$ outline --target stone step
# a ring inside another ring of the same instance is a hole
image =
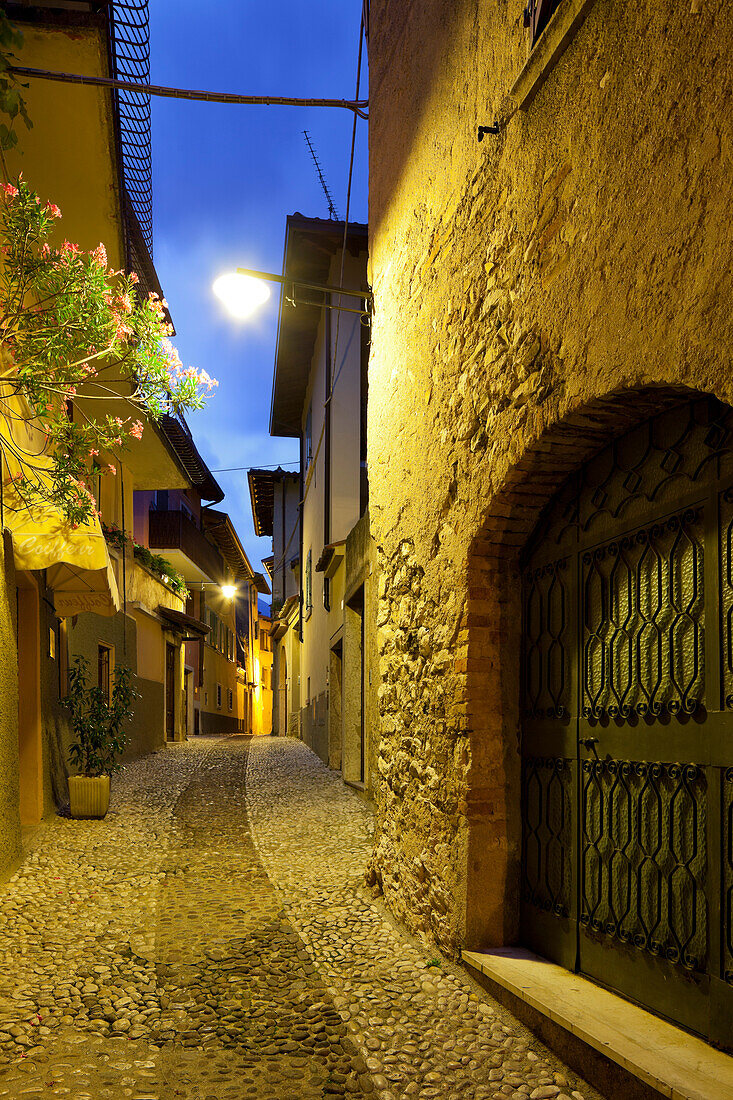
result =
[[[462,951],[462,960],[473,976],[521,1017],[523,1021],[580,1073],[608,1096],[641,1097],[661,1096],[673,1100],[733,1100],[733,1058],[675,1026],[582,977],[521,948],[506,948],[486,952]]]

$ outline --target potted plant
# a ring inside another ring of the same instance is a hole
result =
[[[111,774],[120,770],[119,759],[128,740],[122,726],[131,717],[133,700],[139,696],[132,684],[132,673],[129,667],[120,664],[115,670],[112,689],[108,700],[103,689],[89,684],[89,662],[82,655],[76,655],[69,671],[69,693],[63,702],[70,712],[75,739],[69,750],[70,761],[80,774],[68,777],[71,816],[75,818],[104,818],[109,806]]]

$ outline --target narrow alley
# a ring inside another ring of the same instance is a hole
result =
[[[476,1098],[522,1097],[591,1100],[599,1095],[567,1070],[501,1007],[433,949],[423,950],[394,924],[363,884],[362,872],[371,846],[372,817],[368,805],[297,740],[210,739],[178,745],[130,764],[116,780],[107,821],[73,821],[62,816],[46,818],[27,840],[25,862],[0,887],[0,1097],[61,1096],[82,1100],[125,1096],[145,1100],[354,1096]]]

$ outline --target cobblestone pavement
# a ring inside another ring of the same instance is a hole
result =
[[[132,764],[114,782],[111,810],[104,822],[77,822],[57,816],[40,825],[22,868],[0,887],[0,1098],[43,1097],[221,1100],[248,1097],[297,1100],[343,1095],[388,1100],[402,1096],[597,1100],[598,1094],[574,1077],[508,1014],[456,969],[404,936],[360,884],[373,822],[367,805],[297,741],[269,739],[198,740]]]

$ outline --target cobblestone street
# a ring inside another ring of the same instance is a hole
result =
[[[195,741],[134,763],[114,780],[111,811],[103,822],[76,822],[60,816],[44,821],[31,839],[23,867],[0,887],[0,1096],[85,1098],[304,1098],[337,1096],[505,1098],[596,1100],[599,1094],[579,1080],[459,969],[405,936],[361,883],[373,826],[369,807],[297,741],[265,738]]]

